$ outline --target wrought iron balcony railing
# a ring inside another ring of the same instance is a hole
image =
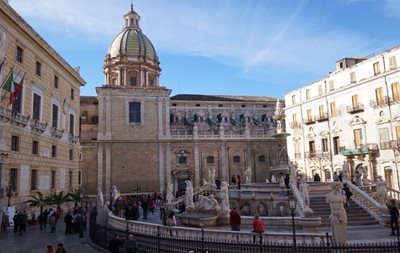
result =
[[[347,106],[347,112],[351,114],[362,112],[364,111],[364,105],[359,103],[358,105],[352,106]]]

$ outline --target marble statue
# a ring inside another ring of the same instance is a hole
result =
[[[168,183],[167,192],[166,197],[167,203],[171,203],[174,196],[173,195],[173,185],[172,183]]]
[[[215,199],[213,194],[208,195],[210,196],[199,195],[198,198],[198,200],[196,202],[196,209],[200,211],[217,211],[221,210],[221,207],[219,205],[217,200]]]
[[[186,189],[185,193],[186,195],[185,204],[187,208],[189,207],[193,208],[194,207],[193,198],[193,188],[192,184],[190,180],[185,180],[186,185]]]
[[[303,178],[300,182],[301,182],[299,186],[301,195],[304,201],[304,205],[308,207],[310,206],[310,201],[309,197],[310,187]]]
[[[245,182],[247,183],[251,183],[251,179],[252,173],[250,166],[249,165],[245,171]]]
[[[104,203],[104,199],[102,191],[100,187],[97,190],[97,209],[98,211],[100,207],[103,207]]]
[[[271,177],[271,183],[277,183],[277,180],[275,176],[273,174]]]
[[[290,184],[295,184],[297,179],[297,166],[292,162],[290,162],[289,166],[290,180]]]
[[[226,211],[230,211],[229,196],[229,191],[228,186],[229,186],[227,182],[226,181],[222,181],[221,186],[220,199],[221,197],[221,206],[222,210]]]
[[[337,244],[347,244],[347,214],[345,208],[344,209],[345,197],[341,193],[342,183],[336,183],[332,185],[332,192],[326,195],[326,201],[330,206],[331,212],[330,217],[332,229],[333,238]]]
[[[355,182],[356,186],[362,186],[363,183],[362,178],[363,175],[358,169],[355,174]]]
[[[211,167],[210,171],[211,170],[210,184],[214,186],[215,184],[215,178],[216,172],[214,167]]]
[[[96,218],[96,220],[97,224],[104,225],[107,219],[108,215],[111,211],[109,208],[110,204],[110,201],[106,201],[104,205],[102,207],[98,207],[98,212]]]
[[[342,178],[343,182],[344,180],[348,180],[352,179],[350,177],[349,165],[346,160],[345,162],[344,160],[342,167]]]
[[[111,195],[111,203],[113,206],[119,197],[119,193],[116,186],[114,185],[112,186]]]
[[[267,177],[265,180],[265,183],[270,183],[269,179]]]
[[[380,176],[377,176],[376,187],[376,196],[377,200],[381,205],[385,205],[386,203],[386,184],[385,180],[382,179],[382,176],[378,175]]]

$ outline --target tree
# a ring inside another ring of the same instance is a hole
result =
[[[36,195],[29,195],[28,199],[25,203],[29,205],[31,207],[40,207],[40,213],[44,212],[43,211],[43,207],[50,204],[49,202],[49,198],[48,197],[44,197],[42,193],[38,191]]]
[[[69,193],[68,194],[69,197],[71,201],[73,201],[75,204],[76,205],[82,201],[82,191],[79,189],[74,189],[73,192]]]
[[[53,205],[57,205],[57,209],[61,209],[61,204],[68,202],[72,201],[71,200],[69,195],[64,193],[63,191],[62,191],[58,193],[56,192],[52,193],[48,198],[49,203]]]

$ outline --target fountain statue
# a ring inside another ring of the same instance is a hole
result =
[[[345,245],[347,242],[347,216],[345,208],[344,209],[345,197],[341,193],[341,183],[336,183],[332,185],[332,192],[326,195],[326,201],[330,206],[331,212],[330,217],[332,229],[333,238],[337,244]]]
[[[111,204],[114,205],[119,197],[120,195],[117,189],[116,185],[114,185],[112,186],[111,195]]]
[[[250,166],[249,165],[245,171],[245,180],[246,184],[251,183],[251,179],[252,173]]]
[[[386,184],[385,180],[382,179],[382,176],[378,175],[377,177],[376,186],[376,197],[379,204],[385,206],[386,202]]]
[[[221,199],[221,207],[223,211],[230,211],[229,196],[229,191],[228,186],[229,186],[227,182],[225,181],[224,180],[221,184],[221,193],[220,191]]]
[[[172,183],[168,183],[167,192],[166,197],[167,203],[171,203],[173,198],[174,198],[173,193],[173,185]]]
[[[186,209],[190,210],[194,208],[193,195],[193,188],[192,184],[190,180],[187,180],[185,181],[186,185],[186,193],[185,191],[186,196],[185,201]]]

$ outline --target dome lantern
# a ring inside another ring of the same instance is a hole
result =
[[[139,23],[140,19],[140,15],[137,14],[133,9],[133,5],[131,2],[131,9],[128,13],[124,15],[125,23],[125,29],[134,29],[138,31],[141,31]]]

